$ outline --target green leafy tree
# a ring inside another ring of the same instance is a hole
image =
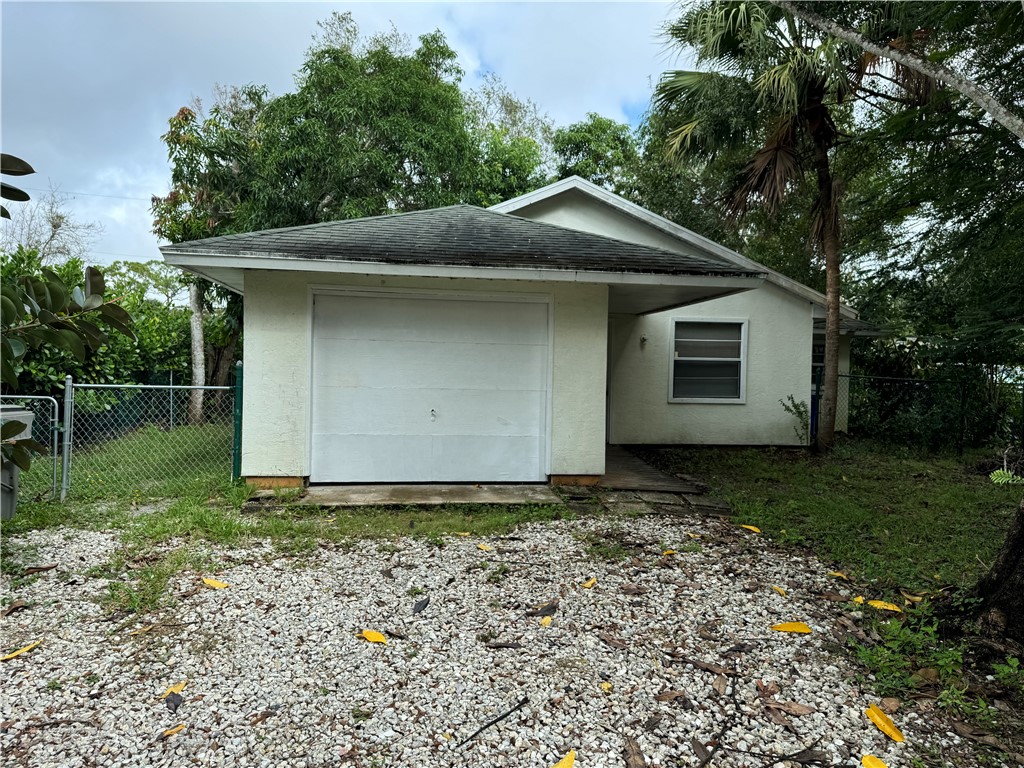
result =
[[[630,127],[594,113],[588,113],[586,120],[555,130],[552,142],[557,164],[555,177],[560,178],[576,175],[623,196],[630,196],[635,182],[635,172],[640,156],[638,139]]]

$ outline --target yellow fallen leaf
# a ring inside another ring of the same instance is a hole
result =
[[[481,544],[478,544],[478,549],[482,551],[488,552],[493,551],[494,548],[489,545],[483,543],[479,543]]]
[[[173,693],[180,694],[186,686],[189,680],[185,680],[168,687],[165,691],[159,698],[164,699]]]
[[[448,733],[442,733],[441,735],[446,741],[450,741],[453,737],[452,734]]]
[[[130,635],[139,635],[148,632],[156,626],[156,624],[150,624],[128,633]]]
[[[888,737],[897,742],[905,742],[904,734],[898,729],[893,722],[879,707],[872,703],[865,712],[866,715],[871,722]]]
[[[868,605],[877,609],[895,612],[902,612],[902,609],[896,605],[892,603],[880,600],[868,600]]]
[[[552,766],[552,768],[572,768],[575,762],[576,756],[576,750],[570,750],[562,759]]]
[[[387,644],[387,639],[382,633],[372,630],[364,629],[359,637],[361,637],[371,643],[378,643]]]
[[[866,755],[862,757],[862,764],[863,768],[888,768],[887,764],[878,758],[870,755]]]
[[[186,726],[185,722],[174,727],[166,730],[161,734],[161,738],[167,738],[176,734],[183,730]]]
[[[804,622],[787,622],[774,625],[770,628],[773,630],[783,632],[804,634],[808,634],[812,632],[811,628]]]
[[[761,529],[756,526],[750,525],[740,525],[739,527],[746,529],[755,533],[762,533]]]
[[[677,554],[677,551],[672,549],[667,549],[662,552],[662,556],[668,556],[672,555]]]
[[[202,582],[207,586],[216,589],[222,589],[226,588],[230,586],[229,584],[221,581],[210,578],[204,577]]]
[[[608,693],[612,690],[613,686],[610,682],[604,681],[599,686],[604,693]]]
[[[581,587],[585,589],[589,589],[593,587],[597,584],[597,580],[595,576],[586,581],[581,584]]]
[[[552,616],[548,615],[548,616],[541,617],[539,621],[540,625],[546,627],[551,625],[552,621]]]
[[[702,535],[693,533],[687,532],[687,536],[692,539],[700,539]]]
[[[15,651],[0,658],[0,661],[7,661],[32,650],[41,644],[42,640],[38,640]]]
[[[853,602],[857,604],[864,604],[865,600],[866,599],[862,596],[858,595],[852,599]]]
[[[471,535],[472,534],[468,531],[458,531],[460,532],[455,532],[455,535],[458,536],[463,537],[467,537]]]
[[[924,599],[924,595],[909,593],[903,590],[900,590],[901,594],[905,599],[909,603],[919,603]]]
[[[845,573],[838,571],[831,571],[827,573],[827,576],[844,580],[849,581],[849,577]]]
[[[782,597],[787,597],[787,591],[781,587],[776,585],[772,585],[772,589]]]

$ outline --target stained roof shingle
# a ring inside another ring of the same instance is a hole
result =
[[[712,255],[691,256],[466,205],[458,205],[437,209],[222,236],[160,247],[165,256],[269,257],[417,265],[436,265],[681,275],[750,275],[759,274]]]

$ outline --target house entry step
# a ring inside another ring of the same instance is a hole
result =
[[[297,504],[346,507],[466,504],[561,504],[563,500],[546,485],[438,484],[376,485],[311,485]]]

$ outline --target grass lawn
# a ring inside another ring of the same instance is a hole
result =
[[[849,441],[840,443],[828,458],[785,449],[644,449],[642,455],[660,468],[697,476],[710,484],[714,493],[728,501],[738,513],[737,522],[756,525],[778,542],[810,546],[817,555],[859,581],[872,582],[884,589],[934,590],[938,586],[970,587],[986,569],[1003,540],[1022,494],[1021,486],[996,486],[987,478],[996,452],[976,452],[965,457],[916,455],[903,449]]]

